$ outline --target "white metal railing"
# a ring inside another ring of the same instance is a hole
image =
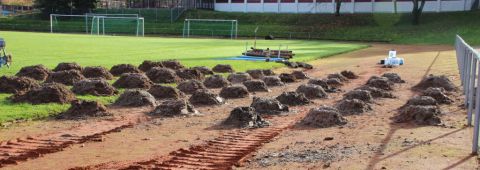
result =
[[[472,125],[472,119],[474,119],[474,131],[473,138],[472,153],[478,154],[479,142],[479,134],[480,112],[480,88],[476,88],[480,86],[480,70],[479,65],[480,57],[480,53],[465,42],[461,37],[457,35],[455,43],[457,62],[463,88],[463,92],[465,96],[465,107],[467,107],[467,125],[470,126]]]

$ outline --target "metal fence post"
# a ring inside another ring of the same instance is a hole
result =
[[[475,103],[475,114],[474,127],[473,142],[472,149],[472,153],[475,153],[475,155],[478,151],[478,142],[479,136],[480,110],[480,87],[480,81],[478,75],[480,75],[480,69],[478,69],[476,73],[477,73],[477,76],[473,76],[477,78],[477,85]],[[474,64],[478,65],[478,61]],[[480,57],[480,56],[474,56],[476,57]]]
[[[472,53],[469,58],[470,63],[469,64],[470,68],[469,73],[468,90],[467,96],[468,104],[468,112],[467,110],[468,116],[468,121],[467,125],[470,126],[472,125],[472,119],[474,103],[473,104],[475,86],[476,74],[475,74],[477,71],[477,59],[475,59],[473,53]]]

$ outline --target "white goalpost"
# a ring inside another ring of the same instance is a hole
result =
[[[183,32],[183,36],[184,38],[188,38],[191,36],[201,36],[222,37],[228,37],[231,39],[236,39],[238,35],[238,21],[236,20],[211,19],[185,19],[184,23]]]

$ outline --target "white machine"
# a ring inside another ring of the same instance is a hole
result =
[[[397,57],[397,52],[394,50],[390,50],[389,53],[388,57],[383,60],[382,60],[380,64],[383,64],[385,66],[390,66],[390,67],[403,65],[404,63],[404,59],[402,58]]]

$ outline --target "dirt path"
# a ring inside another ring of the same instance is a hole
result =
[[[451,47],[441,46],[411,46],[375,45],[370,48],[313,62],[317,68],[308,72],[311,77],[323,77],[327,74],[349,69],[360,74],[361,78],[345,86],[343,90],[350,90],[363,84],[372,75],[379,75],[387,70],[399,73],[408,83],[397,87],[395,93],[399,98],[377,101],[373,112],[360,116],[348,116],[349,124],[343,128],[309,129],[294,128],[287,131],[283,131],[303,116],[304,112],[298,112],[305,109],[297,109],[298,114],[294,114],[287,117],[274,117],[273,122],[291,121],[278,124],[286,126],[272,128],[280,129],[260,142],[249,142],[241,144],[250,152],[244,152],[245,156],[262,147],[244,168],[288,169],[320,168],[326,161],[332,169],[379,169],[384,166],[390,169],[402,169],[406,167],[413,167],[407,169],[436,169],[450,165],[470,169],[476,166],[474,159],[468,156],[471,136],[471,128],[462,128],[465,116],[464,109],[446,115],[448,123],[452,124],[453,128],[431,127],[416,127],[409,125],[390,124],[389,118],[397,112],[393,111],[414,94],[408,89],[423,76],[430,73],[440,73],[450,75],[452,79],[458,80],[455,61]],[[254,131],[249,132],[216,128],[219,122],[227,117],[231,109],[237,106],[245,106],[251,103],[251,98],[244,99],[229,100],[227,104],[219,107],[207,107],[197,108],[205,115],[197,117],[155,119],[136,122],[132,128],[123,129],[121,133],[112,133],[103,135],[100,142],[87,142],[67,146],[62,151],[44,155],[35,159],[19,163],[18,165],[5,167],[9,169],[65,169],[90,165],[95,169],[127,167],[147,161],[147,165],[159,165],[168,161],[174,151],[190,150],[196,146],[204,146],[225,136],[247,133],[259,136],[264,136],[262,129],[258,130],[261,135]],[[56,134],[60,131],[95,123],[94,121],[57,123],[57,121],[49,121],[38,124],[20,126],[0,130],[0,140],[7,140],[41,133],[37,127],[42,127],[41,134]],[[308,162],[298,162],[275,163],[275,159],[269,160],[272,164],[261,163],[265,155],[290,151],[303,152],[306,148],[317,150],[328,148],[333,149],[331,153],[348,153],[333,156],[343,159],[319,160]],[[387,50],[392,48],[398,49],[400,56],[406,59],[406,65],[395,69],[380,69],[374,63],[383,58]],[[272,89],[271,93],[258,93],[251,96],[272,97],[284,91],[290,91],[306,81]],[[323,104],[330,105],[341,98],[341,92],[325,100],[315,100],[316,103],[305,108],[313,107]],[[408,161],[425,161],[419,166]],[[275,141],[262,146],[266,142],[278,135]],[[322,141],[326,137],[334,137],[333,141]],[[276,72],[290,72],[290,69],[281,69]],[[409,147],[404,147],[405,140]],[[431,163],[430,167],[422,167]],[[459,109],[454,107],[445,109]]]

